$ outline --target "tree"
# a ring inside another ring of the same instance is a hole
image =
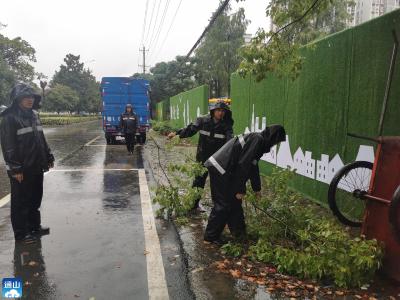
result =
[[[230,6],[217,18],[215,24],[207,34],[197,50],[195,55],[195,59],[197,74],[197,81],[203,83],[209,83],[214,91],[216,97],[228,95],[230,88],[230,76],[232,72],[236,71],[239,66],[241,59],[238,53],[239,49],[244,45],[244,36],[249,22],[245,17],[244,9],[240,9],[235,13],[229,16]]]
[[[50,85],[53,86],[57,84],[61,84],[69,87],[78,92],[83,90],[83,82],[82,80],[84,68],[84,64],[80,62],[80,55],[76,56],[72,54],[67,54],[64,59],[65,65],[64,64],[60,66],[60,70],[55,73],[52,80]]]
[[[0,105],[9,105],[10,103],[9,94],[12,87],[15,82],[16,82],[15,73],[11,70],[6,62],[0,57]]]
[[[12,39],[10,39],[0,34],[0,55],[2,59],[7,63],[9,67],[14,73],[17,79],[26,82],[32,82],[35,76],[34,67],[30,64],[36,61],[35,53],[36,53],[35,49],[26,41],[19,37]]]
[[[150,73],[142,74],[144,73],[136,73],[131,77],[137,79],[142,79],[150,81],[153,80],[154,76]]]
[[[80,63],[80,55],[67,54],[63,61],[66,63],[60,66],[60,70],[56,72],[50,84],[51,88],[58,84],[64,85],[69,87],[78,93],[79,97],[79,100],[73,110],[79,113],[83,111],[98,112],[100,104],[100,87],[94,76],[90,70],[84,68],[84,63]]]
[[[0,34],[0,105],[9,104],[9,93],[13,85],[20,80],[31,84],[35,74],[34,68],[31,64],[32,62],[36,62],[35,53],[35,49],[26,41],[19,37],[12,39],[10,39],[5,36]],[[0,24],[0,29],[6,25]]]
[[[85,88],[83,96],[83,102],[80,104],[82,105],[81,110],[85,110],[91,113],[96,113],[100,111],[101,110],[100,91],[100,83],[96,81],[96,79],[89,69],[86,69],[83,73],[83,79],[85,84]]]
[[[45,100],[43,102],[43,108],[47,111],[60,113],[65,111],[72,112],[77,105],[79,101],[79,97],[78,93],[69,87],[59,84],[55,84],[47,93]]]
[[[301,47],[305,46],[310,42],[346,28],[352,17],[348,12],[348,8],[355,5],[354,0],[271,0],[266,10],[266,14],[277,29],[268,32],[264,30],[259,30],[256,36],[248,46],[243,48],[242,54],[243,60],[240,66],[239,73],[244,76],[251,74],[259,81],[265,78],[267,72],[274,72],[280,76],[289,76],[295,79],[301,70],[303,59],[299,52]]]
[[[174,61],[157,63],[154,67],[150,69],[152,76],[150,80],[151,92],[152,99],[156,102],[163,100],[187,90],[196,87],[197,84],[195,78],[196,73],[193,64],[193,60],[185,61],[183,56],[177,56]]]

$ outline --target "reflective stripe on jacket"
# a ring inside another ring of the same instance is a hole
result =
[[[120,125],[123,132],[129,134],[135,134],[137,129],[137,117],[135,113],[123,113],[121,116]]]
[[[9,175],[25,172],[34,171],[47,171],[49,164],[54,162],[54,158],[44,136],[43,130],[37,111],[23,111],[16,106],[14,109],[10,110],[3,117],[0,127],[0,131],[1,147],[3,152],[3,156],[6,163],[6,168]]]
[[[259,173],[258,162],[264,153],[265,145],[265,141],[261,134],[257,133],[251,133],[249,134],[236,136],[228,142],[207,160],[204,165],[208,168],[214,168],[222,175],[232,176],[232,187],[235,193],[245,193],[247,180],[250,179],[252,187],[254,191],[261,191],[261,182]]]
[[[207,116],[198,117],[195,122],[190,123],[186,128],[181,129],[176,132],[181,138],[185,138],[193,136],[197,133],[199,133],[199,138],[196,157],[197,161],[204,163],[211,155],[217,151],[229,140],[233,137],[233,128],[232,130],[233,122],[231,119],[225,120],[224,119],[218,122],[214,121],[211,115],[205,115]]]

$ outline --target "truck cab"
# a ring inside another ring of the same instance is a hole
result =
[[[150,124],[149,82],[146,80],[127,77],[103,77],[101,83],[102,110],[103,128],[107,144],[115,144],[117,137],[125,137],[120,127],[120,116],[125,110],[126,104],[131,104],[138,119],[138,129],[136,133],[136,141],[142,143],[146,142],[146,134],[149,128]]]

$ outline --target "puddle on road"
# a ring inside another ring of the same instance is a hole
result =
[[[214,246],[203,244],[203,231],[204,221],[200,219],[191,220],[191,225],[178,228],[185,252],[188,254],[189,276],[191,277],[192,287],[197,299],[272,299],[266,292],[265,297],[259,292],[257,292],[257,287],[244,281],[237,281],[227,274],[217,273],[215,269],[212,265],[215,261],[221,261],[221,256],[218,248]],[[258,298],[255,298],[258,293]]]

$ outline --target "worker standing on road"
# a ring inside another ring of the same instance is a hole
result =
[[[250,179],[253,191],[259,194],[261,190],[261,183],[258,165],[258,162],[264,153],[268,153],[273,146],[281,142],[286,140],[286,134],[284,128],[279,125],[272,125],[264,130],[260,133],[251,133],[237,136],[224,145],[219,151],[215,153],[206,161],[205,165],[208,169],[210,174],[211,196],[214,205],[210,214],[204,238],[205,241],[221,245],[222,243],[220,236],[226,224],[227,224],[232,235],[237,238],[244,237],[246,233],[244,217],[242,205],[242,200],[246,192],[246,182]]]
[[[120,121],[120,125],[124,134],[127,148],[128,152],[128,154],[133,154],[134,147],[135,143],[135,137],[137,129],[137,117],[135,113],[133,112],[133,108],[131,104],[127,104],[125,110],[125,111],[121,116]]]
[[[33,88],[28,85],[20,82],[13,87],[10,98],[12,102],[11,106],[0,114],[3,119],[0,126],[0,130],[1,146],[8,174],[10,179],[11,191],[11,220],[16,241],[22,241],[27,243],[35,241],[38,236],[49,233],[49,228],[41,226],[41,218],[40,209],[43,193],[43,174],[54,166],[54,158],[44,136],[40,120],[38,114],[34,109],[38,109],[41,100],[41,96],[35,92]]]
[[[211,155],[217,151],[229,140],[233,137],[233,126],[234,122],[232,118],[232,114],[228,105],[222,101],[219,101],[212,106],[208,115],[197,118],[195,122],[188,125],[188,126],[177,131],[169,134],[168,138],[173,138],[177,133],[181,139],[193,136],[198,132],[200,134],[198,143],[196,159],[199,162],[204,163]],[[194,180],[192,187],[197,188],[204,188],[208,173],[207,171],[201,176],[197,176]],[[200,198],[195,201],[193,209],[194,212],[201,212],[202,210],[199,204]]]

